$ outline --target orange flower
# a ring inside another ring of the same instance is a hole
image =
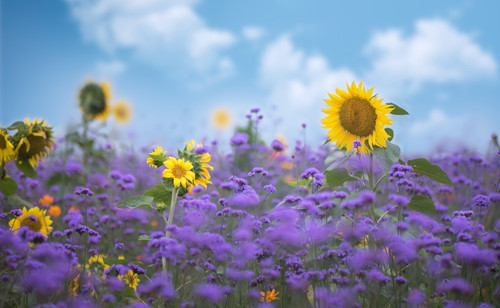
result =
[[[278,291],[277,293],[274,289],[270,291],[265,292],[267,293],[261,292],[260,291],[261,297],[260,301],[263,302],[270,302],[274,300],[278,300],[279,298],[276,296],[280,293]]]
[[[48,214],[54,218],[56,218],[61,214],[61,210],[59,206],[55,205],[54,205],[50,207],[48,211]]]
[[[156,221],[151,221],[150,225],[154,227],[158,226],[158,222]]]
[[[38,200],[41,205],[45,207],[47,207],[53,203],[54,202],[54,198],[51,196],[47,194],[45,194],[42,198]]]

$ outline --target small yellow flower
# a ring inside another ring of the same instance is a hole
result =
[[[184,159],[177,159],[173,157],[169,157],[164,163],[164,165],[167,169],[164,170],[162,174],[164,178],[172,178],[174,182],[174,186],[178,188],[181,184],[185,188],[190,184],[194,182],[195,178],[195,173],[191,171],[193,167],[192,163],[188,161],[184,161]]]
[[[7,132],[0,128],[0,164],[3,163],[1,162],[6,163],[10,161],[14,158],[15,154],[13,144],[8,140],[8,136]]]
[[[373,146],[386,147],[386,141],[390,137],[385,130],[383,125],[392,125],[392,120],[386,115],[391,112],[394,107],[389,105],[382,104],[382,100],[377,95],[373,95],[373,88],[367,90],[360,81],[358,87],[353,81],[350,87],[347,83],[347,91],[336,88],[336,94],[328,94],[330,99],[323,99],[330,106],[321,110],[328,115],[321,120],[323,127],[329,130],[327,134],[329,138],[330,142],[334,142],[340,149],[345,148],[349,153],[353,148],[353,142],[356,140],[361,140],[362,146],[355,148],[355,152],[360,152],[360,154],[368,154],[373,148]],[[364,145],[366,140],[368,144],[368,147]]]
[[[23,213],[22,215],[13,219],[9,221],[9,225],[13,231],[15,231],[22,227],[27,227],[33,231],[43,233],[46,237],[50,234],[54,227],[49,226],[53,223],[52,222],[49,216],[46,216],[46,210],[41,210],[37,207],[32,208],[28,210],[24,207],[22,211]]]
[[[222,130],[226,128],[228,128],[231,123],[231,116],[230,112],[226,109],[216,109],[212,114],[212,122],[215,127],[220,130]]]
[[[99,255],[95,255],[89,258],[88,263],[85,267],[87,269],[91,268],[94,269],[98,269],[101,271],[103,271],[110,267],[110,266],[105,263],[104,260],[104,255],[98,254]]]
[[[135,274],[132,270],[128,270],[128,272],[124,275],[119,275],[118,278],[124,281],[126,285],[136,290],[137,287],[140,281],[137,274]]]
[[[114,114],[115,119],[118,123],[123,124],[127,123],[130,119],[132,115],[132,108],[128,103],[124,101],[121,101],[113,105],[112,110],[113,116]]]
[[[280,293],[278,292],[277,292],[273,289],[274,290],[264,292],[260,292],[261,296],[260,302],[271,302],[280,298],[276,296]]]

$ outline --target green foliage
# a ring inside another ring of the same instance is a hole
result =
[[[428,176],[428,177],[437,182],[450,185],[454,185],[452,181],[450,180],[448,176],[439,166],[432,164],[424,158],[417,158],[419,159],[408,160],[408,165],[412,167],[415,173]]]
[[[331,170],[325,171],[327,185],[331,187],[341,186],[344,182],[349,181],[356,181],[357,179],[352,176],[348,173],[347,169],[343,168],[336,168]]]
[[[393,106],[394,108],[391,112],[391,114],[396,115],[409,115],[409,113],[404,109],[397,105],[393,103],[388,103],[387,105]]]
[[[18,187],[16,182],[11,178],[5,178],[0,180],[0,190],[5,196],[9,196],[14,195],[17,190]]]
[[[30,163],[28,159],[21,158],[17,158],[15,162],[15,164],[18,170],[25,174],[28,177],[35,179],[37,178],[37,173],[33,166]]]
[[[435,206],[433,199],[430,197],[418,195],[414,195],[408,204],[408,207],[412,210],[422,213],[427,214],[434,214],[436,213]]]
[[[163,203],[169,205],[171,201],[172,193],[172,189],[167,190],[163,185],[156,185],[144,192],[144,196],[148,196],[153,197],[153,202],[158,203]]]
[[[7,200],[12,206],[20,208],[22,207],[33,208],[33,204],[30,203],[15,194],[8,196]]]
[[[386,133],[389,135],[388,141],[392,141],[392,140],[394,136],[394,131],[390,128],[385,128]]]
[[[398,161],[401,153],[400,147],[388,141],[385,143],[387,144],[387,148],[375,147],[372,153],[380,164],[385,172],[389,171],[392,165],[397,161]]]
[[[132,196],[114,205],[117,207],[134,209],[139,208],[145,208],[152,207],[153,203],[154,197],[150,196],[138,195],[140,196]]]

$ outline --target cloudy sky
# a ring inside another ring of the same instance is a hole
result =
[[[302,137],[301,123],[307,123],[307,142],[321,144],[326,133],[319,123],[327,94],[353,80],[362,81],[387,102],[395,102],[408,110],[412,116],[395,118],[396,141],[408,154],[429,152],[438,145],[453,147],[461,143],[485,151],[492,131],[500,132],[500,86],[499,75],[500,41],[498,37],[500,1],[342,1],[268,0],[240,1],[204,0],[83,0],[50,1],[6,0],[1,3],[1,53],[0,124],[4,126],[24,117],[43,117],[61,134],[69,124],[79,120],[76,97],[78,90],[87,79],[110,81],[114,100],[125,99],[134,106],[134,118],[128,126],[119,128],[111,121],[107,126],[121,132],[121,136],[142,146],[158,142],[172,148],[191,138],[229,138],[230,132],[217,132],[210,121],[212,111],[221,107],[231,111],[234,125],[243,124],[250,108],[261,107],[265,118],[260,128],[268,142],[279,133],[291,140]]]

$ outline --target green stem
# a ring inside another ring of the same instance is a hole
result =
[[[388,173],[385,173],[376,183],[373,189],[373,191],[377,191],[375,190],[377,189],[379,184],[380,184],[382,180],[388,176]]]
[[[172,191],[171,204],[170,204],[168,220],[166,218],[163,212],[162,215],[166,225],[166,228],[172,224],[175,208],[176,202],[177,200],[178,188],[174,188]],[[164,272],[166,273],[167,271],[167,267],[166,258],[162,256],[162,267]],[[165,236],[166,238],[170,238],[170,233],[167,229],[165,232]]]

